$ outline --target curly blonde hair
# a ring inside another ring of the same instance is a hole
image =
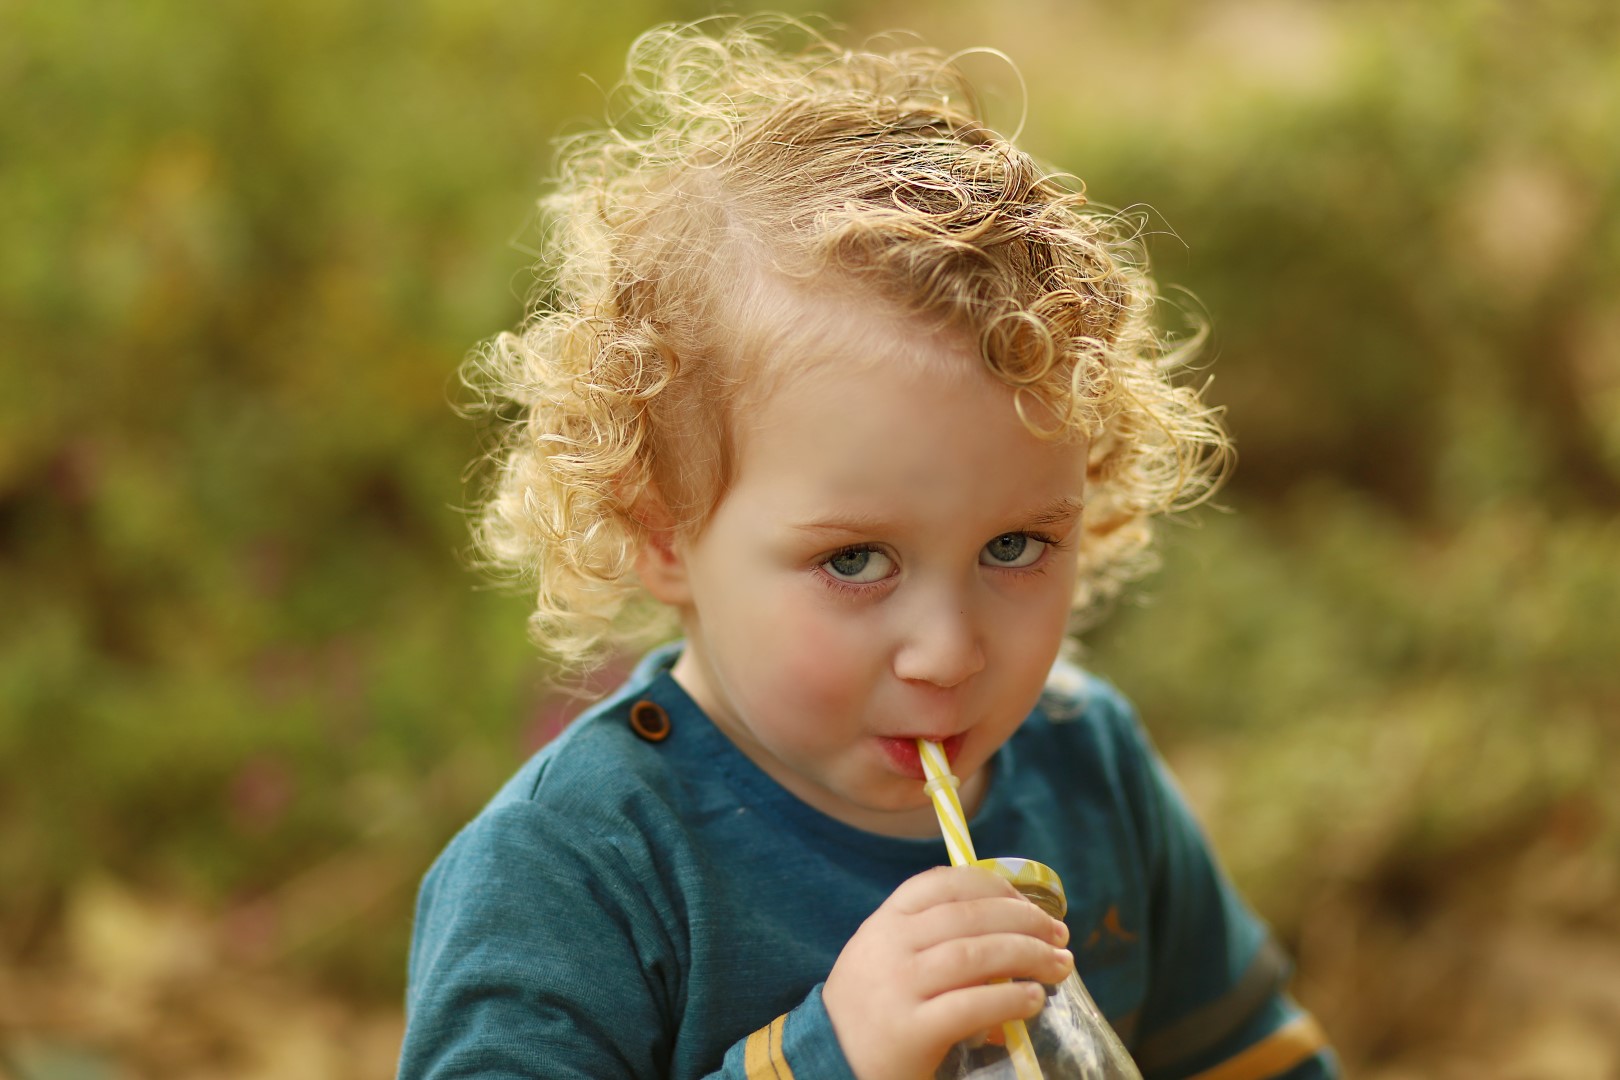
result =
[[[765,318],[762,283],[830,282],[859,288],[903,312],[973,336],[988,371],[1014,388],[1022,422],[1041,437],[1087,440],[1088,490],[1075,607],[1087,609],[1151,566],[1152,517],[1202,501],[1218,482],[1231,451],[1215,410],[1172,378],[1199,343],[1166,346],[1149,325],[1156,296],[1132,221],[1088,207],[1079,182],[1045,169],[981,122],[975,91],[948,57],[920,45],[850,52],[791,18],[760,17],[658,27],[639,38],[630,50],[622,111],[606,129],[563,141],[558,181],[542,204],[549,223],[543,291],[517,333],[503,333],[469,358],[463,379],[504,422],[495,478],[474,533],[485,566],[537,589],[532,634],[559,663],[582,669],[609,647],[668,633],[672,619],[641,592],[632,565],[650,530],[647,495],[654,494],[662,527],[695,536],[716,509],[736,471],[733,419],[762,384],[735,327]]]

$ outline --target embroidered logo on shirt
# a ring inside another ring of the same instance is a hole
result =
[[[1102,919],[1085,940],[1082,947],[1088,953],[1096,952],[1099,959],[1110,958],[1127,951],[1138,939],[1139,935],[1124,928],[1121,922],[1118,906],[1114,904],[1109,906]]]

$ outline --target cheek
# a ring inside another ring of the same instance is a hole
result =
[[[1053,661],[1059,653],[1070,618],[1069,592],[1065,589],[1053,589],[1023,604],[1005,610],[1001,632],[995,635],[997,664],[1018,685],[1020,692],[1032,686],[1031,694],[1038,694]]]
[[[857,622],[828,607],[824,597],[816,597],[798,602],[780,613],[774,645],[777,695],[796,711],[828,715],[847,715],[866,696],[881,662],[882,651],[860,631]]]

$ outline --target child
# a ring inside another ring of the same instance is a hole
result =
[[[476,365],[478,380],[518,408],[479,535],[493,562],[537,581],[539,641],[578,669],[673,615],[685,640],[650,652],[625,684],[528,762],[439,859],[422,887],[411,960],[402,1076],[911,1078],[930,1074],[953,1043],[1039,1009],[1041,990],[1075,966],[1148,1077],[1323,1077],[1337,1072],[1317,1027],[1283,992],[1288,963],[1224,878],[1126,703],[1109,686],[1057,660],[1072,612],[1109,595],[1145,561],[1151,516],[1207,494],[1227,449],[1213,411],[1167,379],[1174,362],[1146,327],[1152,287],[1109,218],[977,120],[971,88],[933,51],[847,52],[784,20],[655,30],[632,49],[629,86],[636,125],[570,143],[555,196],[552,290],[519,335],[503,335]],[[980,853],[1033,857],[1058,871],[1070,896],[1066,926],[981,869],[948,867],[914,742],[919,736],[944,742]],[[769,45],[782,32],[810,38],[790,54]]]

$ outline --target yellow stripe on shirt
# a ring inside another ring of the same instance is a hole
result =
[[[1303,1014],[1272,1033],[1264,1039],[1218,1065],[1195,1075],[1189,1080],[1260,1080],[1280,1074],[1304,1061],[1327,1044],[1324,1033],[1313,1017]]]
[[[744,1066],[748,1080],[794,1080],[794,1076],[783,1051],[782,1042],[786,1016],[778,1016],[770,1025],[752,1033],[746,1040]]]
[[[776,1077],[780,1080],[794,1080],[793,1073],[786,1058],[783,1044],[786,1016],[785,1014],[776,1019],[770,1026],[772,1063]]]

